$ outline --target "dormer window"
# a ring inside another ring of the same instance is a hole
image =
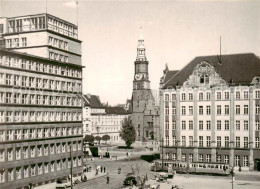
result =
[[[202,75],[200,78],[200,83],[203,84],[209,84],[209,79],[208,75]]]

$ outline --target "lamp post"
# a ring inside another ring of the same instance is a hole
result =
[[[164,141],[162,137],[161,141],[161,145],[162,155],[162,172],[164,167],[163,162],[163,141]]]

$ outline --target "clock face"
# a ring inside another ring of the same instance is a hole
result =
[[[140,74],[136,74],[135,77],[136,80],[140,80],[142,77],[142,75]]]

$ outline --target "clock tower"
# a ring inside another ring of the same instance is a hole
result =
[[[149,76],[148,69],[148,62],[146,56],[144,42],[142,35],[138,41],[137,54],[136,59],[134,63],[135,67],[135,71],[133,83],[132,104],[132,122],[135,128],[136,132],[136,143],[144,142],[155,140],[154,133],[154,126],[160,124],[155,123],[158,116],[158,112],[155,107],[155,103],[153,95],[150,86]]]
[[[150,89],[150,84],[148,70],[148,65],[149,63],[146,58],[144,42],[144,41],[141,35],[139,41],[138,39],[137,55],[135,63],[135,72],[133,84],[133,90],[137,90]]]

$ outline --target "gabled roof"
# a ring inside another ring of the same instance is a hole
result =
[[[165,83],[170,79],[177,73],[180,71],[178,70],[171,70],[167,71],[163,82]]]
[[[113,114],[120,115],[124,115],[128,114],[126,110],[122,107],[105,107],[106,114]]]
[[[84,99],[85,106],[90,106],[92,108],[104,108],[104,107],[100,101],[99,97],[96,95],[82,95],[84,96],[83,100]]]
[[[189,77],[192,73],[196,65],[204,61],[205,61],[212,65],[215,69],[218,74],[228,83],[232,82],[234,84],[238,84],[245,85],[250,84],[255,76],[260,76],[260,60],[257,56],[252,53],[247,53],[243,54],[221,55],[221,65],[216,55],[212,56],[201,56],[195,58],[182,69],[179,72],[175,73],[175,71],[168,71],[169,73],[166,77],[171,79],[166,80],[166,78],[163,83],[163,88],[166,88],[170,86],[173,87],[177,85],[182,85]]]

